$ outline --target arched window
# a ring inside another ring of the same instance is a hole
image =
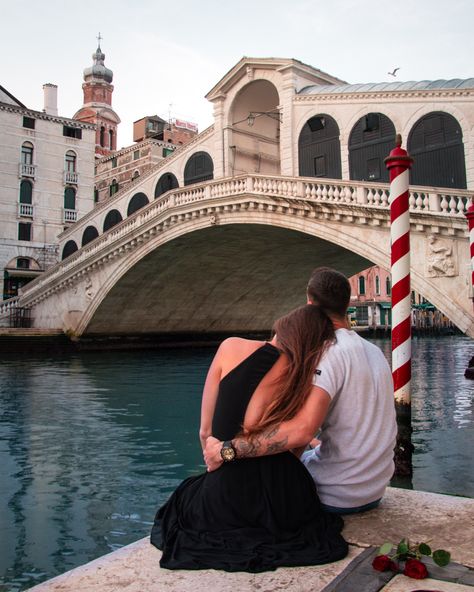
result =
[[[84,246],[99,236],[99,234],[97,230],[94,226],[88,226],[84,231],[82,238],[82,246]]]
[[[213,161],[209,154],[205,152],[197,152],[190,157],[185,166],[184,175],[184,186],[202,182],[213,179]]]
[[[63,260],[78,250],[77,244],[72,240],[69,240],[65,245],[63,249],[62,256],[62,260]]]
[[[109,146],[110,150],[113,150],[114,148],[114,134],[113,130],[109,130]]]
[[[33,163],[33,146],[30,142],[26,142],[22,144],[21,153],[21,163],[25,165],[32,165]]]
[[[391,281],[390,277],[387,276],[386,281],[386,295],[391,295]]]
[[[442,187],[462,189],[466,188],[466,170],[462,130],[457,120],[449,114],[442,112],[431,112],[420,119],[414,126],[409,135],[407,145],[410,155],[414,157],[416,163],[410,171],[410,183],[416,185]]]
[[[105,146],[105,127],[103,126],[101,126],[100,131],[100,146],[103,147]]]
[[[339,137],[340,133],[338,125],[334,119],[328,115],[324,114],[319,114],[310,118],[303,127],[300,134],[298,142],[299,162],[299,176],[335,178],[339,180],[342,176],[341,165],[341,150]]]
[[[109,188],[109,195],[112,196],[116,193],[117,193],[119,189],[119,185],[116,179],[114,178]]]
[[[65,171],[72,173],[76,173],[76,154],[72,151],[67,151],[65,157]]]
[[[32,204],[32,187],[33,189],[32,183],[26,180],[22,180],[20,184],[20,194],[19,199],[20,203],[25,204]]]
[[[358,289],[359,295],[365,295],[365,280],[364,276],[359,276],[358,280],[358,284],[359,290]]]
[[[103,227],[103,232],[105,232],[122,221],[122,217],[119,211],[114,209],[109,211],[106,216]]]
[[[378,275],[376,275],[375,278],[375,293],[376,295],[380,295],[380,279]]]
[[[134,195],[130,201],[128,207],[127,212],[127,216],[129,216],[149,203],[147,196],[141,192]]]
[[[365,181],[389,181],[389,175],[384,163],[384,158],[389,154],[395,143],[395,126],[389,118],[381,113],[371,112],[359,119],[352,129],[349,138],[349,163],[350,179]]]
[[[141,173],[137,170],[135,171],[134,172],[132,177],[132,181],[133,181],[139,178],[140,174]]]
[[[99,199],[99,192],[97,188],[95,186],[93,195],[94,197],[94,203],[98,203]]]
[[[179,187],[178,181],[175,175],[171,173],[164,173],[160,178],[155,188],[154,197],[155,199],[164,193],[171,190]]]
[[[70,187],[66,187],[64,193],[64,209],[69,210],[75,210],[76,208],[76,193],[74,188]]]

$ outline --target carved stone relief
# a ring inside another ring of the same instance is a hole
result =
[[[426,258],[426,273],[427,277],[441,277],[445,276],[449,277],[457,275],[456,265],[455,248],[455,243],[432,234],[428,236]]]

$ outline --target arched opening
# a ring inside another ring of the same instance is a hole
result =
[[[112,196],[116,193],[117,193],[119,189],[119,185],[116,179],[114,178],[109,188],[109,195]]]
[[[340,133],[338,125],[334,119],[330,116],[325,114],[319,114],[310,118],[303,127],[300,134],[298,143],[299,159],[299,176],[330,178],[338,179],[342,178],[341,163],[341,150],[339,137]]]
[[[280,102],[278,92],[273,84],[265,80],[256,80],[246,85],[237,95],[229,112],[228,132],[229,144],[229,170],[227,174],[236,175],[247,173],[280,174],[280,131],[281,115],[278,107]]]
[[[71,151],[67,151],[65,157],[65,171],[72,173],[76,172],[76,157],[77,159],[75,152]]]
[[[442,112],[431,112],[420,119],[413,127],[409,135],[407,145],[409,154],[416,160],[410,172],[410,183],[414,185],[431,186],[463,189],[466,188],[466,174],[464,148],[461,128],[457,120],[449,114]]]
[[[130,201],[128,205],[127,212],[127,216],[129,216],[140,209],[147,205],[149,201],[147,197],[144,193],[141,192],[134,195]]]
[[[24,165],[32,165],[33,163],[33,150],[34,150],[33,146],[34,145],[29,142],[24,142],[21,149],[21,163]]]
[[[109,130],[109,146],[110,150],[114,150],[114,134],[113,130]]]
[[[62,252],[62,260],[63,260],[78,250],[78,247],[74,240],[69,240],[65,245]]]
[[[179,187],[178,181],[175,175],[171,173],[164,173],[160,178],[155,188],[154,195],[155,199],[164,193],[171,190]]]
[[[94,226],[88,226],[84,231],[82,238],[82,246],[85,246],[99,236],[99,234],[97,230]]]
[[[395,127],[392,121],[386,116],[380,113],[369,113],[358,120],[352,129],[349,139],[349,160],[350,180],[389,182],[389,175],[383,160],[388,156],[395,143]]]
[[[103,147],[105,146],[105,127],[103,126],[101,126],[100,131],[100,146]]]
[[[33,187],[32,183],[26,180],[22,180],[20,184],[20,191],[19,202],[23,204],[32,204],[32,193]]]
[[[69,210],[75,210],[76,208],[76,192],[74,188],[72,187],[66,187],[64,193],[64,209]]]
[[[103,232],[107,231],[114,226],[120,223],[123,219],[119,211],[114,209],[115,210],[110,210],[107,214],[104,221],[103,228]]]
[[[365,277],[363,276],[359,276],[358,281],[358,291],[359,295],[365,295]]]
[[[197,152],[190,157],[185,165],[184,174],[184,184],[185,186],[213,179],[213,161],[209,154],[205,152]]]

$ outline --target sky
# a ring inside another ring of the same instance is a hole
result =
[[[415,0],[400,2],[381,0],[207,0],[82,0],[78,3],[59,0],[0,0],[0,84],[29,108],[43,110],[43,83],[58,84],[58,107],[60,116],[72,117],[82,104],[83,69],[91,65],[99,31],[106,64],[114,73],[113,107],[122,121],[118,129],[118,147],[132,144],[133,122],[147,115],[171,116],[197,123],[200,131],[213,123],[212,106],[204,96],[243,56],[294,58],[351,83],[465,78],[474,77],[474,34],[474,2],[470,0]],[[396,79],[387,74],[399,67]]]

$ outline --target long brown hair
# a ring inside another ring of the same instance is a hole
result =
[[[327,347],[335,339],[335,334],[333,324],[323,309],[316,305],[310,304],[297,308],[274,323],[273,330],[277,337],[277,344],[280,350],[286,355],[288,362],[286,369],[276,384],[276,390],[275,395],[257,424],[244,431],[246,435],[252,435],[265,429],[272,425],[293,418],[303,406],[310,392],[314,373],[323,353]]]

